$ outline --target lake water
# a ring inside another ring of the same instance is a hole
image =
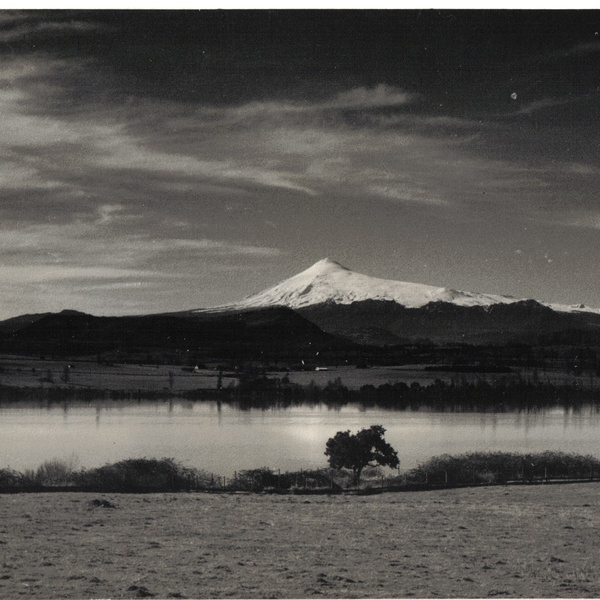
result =
[[[351,405],[335,410],[320,406],[243,410],[213,402],[155,402],[132,403],[99,401],[85,404],[70,403],[44,406],[0,405],[0,466],[21,470],[35,467],[50,458],[76,458],[79,466],[93,467],[127,458],[142,457],[171,457],[188,466],[198,467],[220,475],[231,476],[235,471],[266,466],[283,471],[327,466],[324,452],[326,440],[340,430],[355,430],[375,424],[382,424],[387,430],[386,438],[399,453],[403,471],[435,455],[491,450],[522,452],[557,450],[600,456],[600,413],[597,408],[588,406],[576,411],[557,409],[529,412],[482,413],[380,410]]]

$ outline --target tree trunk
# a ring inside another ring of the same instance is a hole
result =
[[[360,478],[362,470],[362,468],[357,468],[354,473],[355,484],[358,489],[360,482]]]

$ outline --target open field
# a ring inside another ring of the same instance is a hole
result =
[[[0,495],[0,597],[83,598],[186,597],[190,598],[431,597],[600,597],[600,555],[596,550],[600,524],[600,486],[596,483],[563,485],[495,487],[361,496],[289,496],[192,494],[106,495],[71,493]],[[114,508],[102,506],[101,499],[114,504]]]
[[[174,365],[102,364],[93,361],[42,360],[37,358],[0,355],[0,384],[15,387],[42,387],[67,386],[72,388],[134,391],[159,390],[182,392],[198,389],[216,389],[218,380],[216,368],[193,371]],[[343,384],[350,389],[357,389],[366,384],[377,386],[389,383],[403,382],[410,385],[413,381],[426,386],[438,379],[448,382],[461,379],[472,381],[482,380],[490,382],[522,379],[529,382],[535,378],[539,381],[556,385],[576,384],[579,389],[600,389],[600,377],[577,376],[558,370],[539,371],[535,376],[532,369],[516,369],[511,373],[455,373],[440,371],[424,371],[425,365],[408,365],[393,367],[375,367],[367,369],[358,369],[353,366],[330,367],[326,370],[292,371],[287,373],[283,371],[267,372],[268,377],[282,377],[287,374],[291,382],[307,386],[312,382],[324,387],[330,381],[340,378]],[[225,371],[222,377],[223,388],[239,381],[234,372]],[[68,381],[61,380],[68,365]]]
[[[100,364],[90,361],[43,360],[32,358],[0,356],[0,381],[5,385],[17,387],[37,387],[68,386],[72,387],[114,390],[149,391],[163,390],[184,391],[201,388],[206,389],[216,389],[218,374],[215,370],[205,369],[195,372],[185,371],[179,366],[161,365],[111,364]],[[61,380],[66,365],[70,366],[68,379],[66,383]],[[222,382],[224,386],[237,379],[224,375]],[[47,381],[49,372],[53,378],[52,382]],[[169,373],[173,373],[172,386]]]
[[[556,385],[571,384],[575,383],[581,389],[600,389],[600,378],[596,377],[584,376],[577,376],[558,370],[539,371],[534,375],[534,369],[515,369],[510,373],[465,373],[445,371],[424,371],[425,365],[406,365],[391,367],[374,367],[367,369],[358,369],[354,367],[344,367],[332,368],[326,371],[299,371],[289,373],[289,377],[292,382],[307,385],[312,381],[321,386],[325,386],[328,382],[339,377],[345,386],[352,390],[368,384],[377,386],[389,383],[403,382],[409,385],[415,381],[424,386],[431,385],[437,378],[448,383],[454,380],[465,380],[471,382],[483,380],[491,383],[501,381],[508,381],[521,379],[525,381],[532,381],[536,379],[540,382]]]

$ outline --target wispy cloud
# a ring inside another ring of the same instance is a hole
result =
[[[128,175],[132,183],[139,180],[140,189],[148,189],[140,178],[145,171],[158,188],[175,190],[221,188],[249,192],[254,185],[254,195],[279,190],[311,197],[323,197],[346,192],[355,197],[360,194],[394,202],[446,207],[456,202],[438,182],[439,176],[470,165],[480,173],[486,168],[485,160],[469,157],[455,147],[459,144],[467,145],[474,140],[472,128],[482,125],[442,116],[436,118],[412,117],[402,112],[407,105],[418,101],[418,97],[393,86],[354,87],[325,99],[301,102],[265,101],[230,107],[188,106],[182,104],[141,101],[122,107],[94,106],[84,115],[76,111],[41,116],[26,109],[33,93],[30,80],[63,71],[64,65],[51,62],[44,66],[39,60],[30,69],[23,63],[9,67],[13,84],[5,96],[0,95],[6,135],[0,140],[0,150],[18,155],[22,160],[4,186],[63,186],[65,194],[93,198],[103,195],[98,183],[103,180],[118,200],[125,190],[116,188],[118,180]],[[347,124],[342,116],[345,111],[358,111],[366,117],[360,125]]]
[[[373,87],[356,87],[339,93],[328,99],[317,101],[272,101],[251,102],[235,107],[227,108],[205,107],[204,113],[216,118],[225,118],[231,120],[248,119],[267,116],[271,118],[283,115],[314,115],[325,112],[348,111],[369,111],[377,109],[395,107],[399,108],[415,102],[418,98],[417,94],[407,92],[396,87],[384,84],[380,84]]]
[[[119,205],[101,205],[94,214],[67,222],[0,227],[0,278],[3,284],[0,289],[0,318],[25,312],[40,312],[68,307],[82,308],[95,314],[129,314],[184,309],[197,305],[220,303],[219,290],[208,287],[215,278],[215,263],[220,274],[228,270],[222,261],[232,261],[241,271],[245,261],[272,259],[284,254],[278,248],[217,239],[160,236],[160,232],[145,231],[136,224],[142,220]],[[206,301],[194,300],[197,293]]]
[[[0,122],[3,132],[0,142],[0,190],[46,189],[58,201],[85,213],[96,206],[120,206],[156,203],[166,194],[210,198],[213,192],[228,195],[233,200],[268,198],[272,203],[279,193],[324,199],[343,195],[417,206],[421,204],[442,210],[481,201],[516,202],[526,189],[534,205],[540,195],[534,190],[555,185],[554,176],[562,167],[556,163],[523,165],[511,161],[489,158],[479,149],[501,129],[496,123],[445,116],[411,115],[404,108],[419,101],[419,97],[393,86],[355,87],[318,100],[249,102],[238,106],[211,106],[135,99],[125,105],[99,101],[81,112],[75,104],[56,105],[49,114],[40,110],[41,97],[36,82],[51,82],[55,89],[68,84],[66,62],[37,58],[27,61],[24,57],[0,67],[0,79],[8,83],[0,93]],[[567,101],[548,97],[519,108],[519,114],[526,114],[561,104]],[[593,174],[590,166],[575,161],[569,168],[574,175]],[[343,116],[346,111],[358,111],[364,118],[349,123]],[[105,209],[102,219],[111,220],[119,209]]]
[[[569,104],[573,103],[576,99],[572,98],[565,98],[561,99],[557,98],[542,98],[519,107],[518,109],[509,113],[505,113],[497,116],[508,117],[519,115],[530,115],[547,109]]]
[[[59,35],[67,33],[83,34],[103,29],[107,26],[92,22],[74,19],[53,19],[46,16],[44,12],[36,12],[25,13],[17,11],[7,11],[0,20],[0,43],[9,43],[42,35]]]
[[[600,52],[600,40],[597,41],[576,43],[568,48],[546,54],[544,58],[547,60],[551,59],[575,56],[580,56],[598,53]]]
[[[222,240],[157,237],[139,232],[132,233],[115,226],[136,219],[134,215],[123,214],[124,207],[117,205],[102,205],[91,218],[75,220],[67,223],[33,225],[0,230],[0,249],[4,262],[4,274],[11,274],[11,280],[21,276],[25,282],[37,279],[125,278],[129,279],[133,277],[168,278],[174,276],[168,264],[181,260],[196,260],[209,256],[255,256],[272,257],[280,254],[280,250],[276,248],[233,243]]]
[[[402,203],[415,203],[423,205],[442,206],[449,206],[449,202],[434,195],[425,189],[419,189],[418,185],[399,184],[399,185],[384,186],[378,185],[369,187],[369,190],[374,194],[390,200]]]
[[[147,271],[139,271],[131,269],[122,269],[111,267],[101,267],[89,266],[81,267],[58,265],[30,265],[26,268],[10,265],[0,265],[0,277],[6,283],[24,283],[73,280],[79,281],[84,280],[135,278],[149,278],[157,274]]]
[[[8,191],[12,190],[25,189],[33,190],[38,189],[53,189],[61,187],[61,182],[44,177],[35,167],[22,164],[17,159],[4,158],[0,157],[0,190],[4,190]]]
[[[332,100],[314,104],[312,108],[314,110],[336,109],[341,110],[356,110],[403,106],[413,102],[417,99],[417,95],[409,93],[395,87],[384,84],[380,84],[370,88],[364,87],[357,87],[338,94]]]
[[[560,224],[575,228],[600,230],[600,211],[596,210],[575,210],[563,215],[558,221]]]
[[[251,182],[264,187],[280,188],[315,196],[315,191],[306,186],[294,182],[292,175],[254,163],[249,159],[223,161],[198,159],[192,156],[163,152],[148,148],[122,134],[117,134],[110,137],[104,137],[96,142],[96,149],[103,154],[89,157],[89,162],[101,167],[123,170],[129,169],[150,171],[154,173],[168,172],[225,182]]]
[[[314,196],[314,191],[294,180],[292,175],[241,155],[230,155],[222,160],[200,157],[173,150],[168,152],[152,146],[152,133],[143,135],[131,133],[117,111],[106,121],[106,110],[102,108],[97,122],[90,115],[68,114],[61,116],[40,115],[27,113],[27,105],[31,95],[24,86],[18,87],[21,80],[43,71],[38,60],[35,65],[29,70],[23,64],[9,66],[8,71],[4,71],[4,78],[12,82],[13,87],[7,90],[0,91],[0,121],[3,133],[0,143],[0,152],[11,153],[17,148],[22,155],[26,155],[27,149],[47,148],[47,154],[37,158],[37,168],[55,163],[54,174],[66,184],[74,172],[94,168],[173,173],[221,182],[245,182],[268,188],[280,188]],[[28,180],[36,187],[40,185],[33,176],[37,176],[35,167],[18,165],[16,170],[11,167],[12,177],[3,179],[6,186],[25,185]],[[52,62],[47,65],[46,76],[57,66]],[[51,148],[60,146],[60,155]],[[154,118],[154,109],[149,117]]]

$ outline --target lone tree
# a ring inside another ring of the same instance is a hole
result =
[[[349,431],[341,431],[327,441],[325,454],[328,458],[330,467],[336,469],[346,468],[352,470],[354,477],[355,485],[359,484],[362,470],[367,466],[388,466],[392,468],[398,467],[400,463],[397,452],[384,438],[385,429],[380,425],[372,425],[371,427],[363,429],[354,434]]]

